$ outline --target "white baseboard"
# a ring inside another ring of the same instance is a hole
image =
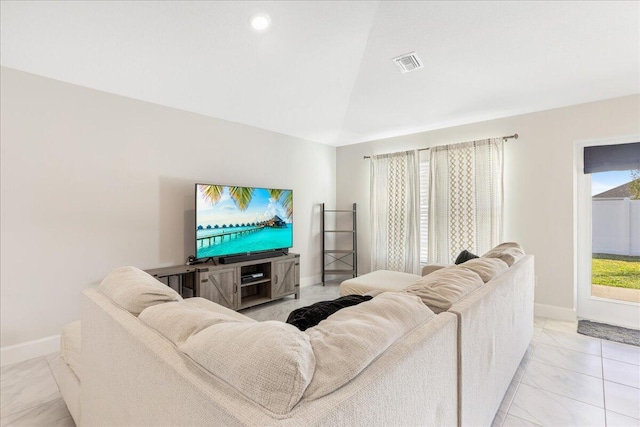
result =
[[[543,304],[535,303],[534,308],[534,312],[535,316],[549,318],[557,320],[574,322],[577,321],[577,316],[575,310],[562,307],[547,305]]]
[[[60,334],[19,344],[4,347],[0,348],[0,366],[5,366],[11,364],[46,355],[56,352],[60,350]]]

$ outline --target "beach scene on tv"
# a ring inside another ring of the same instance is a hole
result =
[[[286,248],[291,248],[293,235],[292,228],[293,203],[291,190],[209,185],[197,184],[196,189],[196,258],[220,257],[228,255]]]

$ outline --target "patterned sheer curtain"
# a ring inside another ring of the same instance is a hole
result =
[[[502,241],[503,193],[503,138],[497,138],[431,148],[430,160],[429,246],[429,261],[433,263],[452,263],[460,252],[465,249],[477,255],[481,255]]]
[[[371,267],[372,271],[383,269],[418,274],[420,269],[419,254],[419,170],[416,151],[371,156],[370,175],[371,195],[370,199],[372,248],[371,255]]]

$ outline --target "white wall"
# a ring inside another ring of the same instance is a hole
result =
[[[81,289],[96,285],[114,266],[133,265],[145,269],[178,264],[194,253],[192,238],[195,182],[217,183],[294,189],[294,251],[301,254],[302,284],[320,280],[319,202],[335,203],[335,148],[263,130],[96,91],[6,68],[1,69],[1,347],[6,347],[59,334],[63,325],[80,317]]]
[[[635,95],[597,102],[494,120],[341,147],[337,151],[337,204],[342,207],[356,201],[361,208],[359,212],[359,273],[370,271],[370,232],[367,226],[369,222],[369,161],[363,160],[363,156],[448,144],[518,133],[521,138],[505,142],[505,217],[504,240],[521,242],[526,252],[536,255],[536,303],[560,314],[574,310],[575,298],[574,247],[576,213],[573,209],[574,189],[574,147],[577,140],[600,138],[640,133],[640,95]]]
[[[621,199],[617,200],[611,200],[593,199],[592,204],[592,252],[599,253],[625,255],[640,255],[640,200]]]

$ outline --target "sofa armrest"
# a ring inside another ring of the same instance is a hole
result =
[[[449,266],[449,264],[426,264],[422,269],[422,276],[425,276],[433,272],[438,270]]]

